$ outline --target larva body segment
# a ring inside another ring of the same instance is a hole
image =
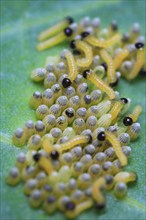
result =
[[[102,49],[100,52],[100,54],[102,58],[106,63],[108,67],[107,68],[107,75],[108,81],[109,83],[113,83],[116,82],[117,78],[116,80],[116,75],[114,63],[112,58],[109,54],[105,49]]]

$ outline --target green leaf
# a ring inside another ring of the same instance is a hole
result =
[[[70,15],[78,20],[82,17],[88,15],[92,17],[99,16],[102,21],[102,25],[106,27],[111,20],[115,19],[119,22],[119,27],[123,32],[128,30],[131,24],[136,21],[140,23],[142,27],[142,32],[144,33],[145,0],[102,1],[98,0],[85,1],[53,0],[46,1],[36,0],[28,1],[20,0],[15,1],[1,0],[1,37],[2,41],[1,56],[1,146],[1,219],[6,220],[25,220],[38,219],[43,220],[47,219],[58,220],[64,219],[64,215],[59,212],[49,217],[41,210],[34,210],[29,207],[27,200],[23,193],[23,189],[22,185],[13,188],[5,185],[5,178],[10,167],[14,165],[16,156],[22,149],[16,148],[11,142],[11,137],[12,133],[17,127],[22,126],[25,121],[29,119],[35,119],[34,112],[29,108],[28,103],[29,98],[32,93],[37,90],[42,91],[42,87],[31,82],[29,78],[30,73],[35,67],[43,66],[47,56],[55,56],[68,44],[63,44],[41,53],[38,53],[35,48],[36,44],[36,37],[40,31],[66,16]],[[107,207],[105,211],[98,213],[93,210],[90,210],[80,215],[77,219],[106,219],[132,220],[137,219],[141,220],[145,218],[145,199],[144,195],[145,179],[145,150],[144,141],[145,113],[144,111],[140,118],[142,129],[140,138],[134,143],[132,143],[132,154],[129,161],[129,164],[126,169],[134,171],[138,174],[138,183],[129,186],[128,196],[121,201],[114,198],[111,194],[107,194]],[[144,78],[140,77],[130,83],[122,79],[118,88],[122,96],[130,97],[132,101],[132,108],[137,104],[141,104],[144,108],[145,98],[145,83]]]

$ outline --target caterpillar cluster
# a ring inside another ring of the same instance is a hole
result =
[[[38,39],[45,42],[38,43],[37,50],[43,50],[51,47],[67,39],[70,41],[70,49],[66,49],[62,51],[57,61],[53,63],[47,62],[45,67],[38,68],[32,71],[31,78],[36,82],[43,82],[45,90],[42,93],[37,91],[33,93],[30,99],[30,107],[35,110],[37,122],[33,122],[30,120],[24,124],[23,128],[18,128],[13,135],[13,144],[20,147],[27,144],[27,153],[20,153],[17,157],[15,167],[11,168],[6,182],[11,185],[16,185],[22,181],[24,185],[24,192],[28,197],[30,205],[34,208],[43,208],[49,215],[57,210],[64,212],[67,217],[74,218],[85,210],[93,206],[98,210],[104,208],[106,204],[104,195],[104,191],[114,189],[114,193],[116,197],[121,198],[127,194],[127,183],[137,180],[136,173],[124,171],[124,167],[127,165],[129,156],[131,152],[130,141],[136,140],[140,132],[140,125],[137,121],[142,110],[141,106],[136,106],[133,112],[129,112],[129,108],[131,101],[129,98],[121,97],[118,91],[113,90],[119,81],[121,75],[130,80],[137,76],[141,70],[145,71],[144,56],[144,37],[140,35],[140,28],[138,24],[134,24],[130,32],[122,35],[118,31],[118,27],[115,21],[106,29],[101,29],[100,24],[100,19],[95,17],[92,21],[88,16],[81,20],[78,24],[74,22],[72,18],[68,17],[56,25],[41,33]],[[50,36],[50,40],[45,40]]]

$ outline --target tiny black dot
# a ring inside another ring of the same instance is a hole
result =
[[[124,98],[120,98],[121,101],[125,104],[129,103],[128,102],[128,99]]]
[[[65,78],[62,80],[62,84],[64,88],[66,88],[70,86],[71,84],[71,82],[69,78]]]
[[[113,87],[117,86],[119,81],[118,78],[115,82],[111,83],[108,84],[112,87]]]
[[[88,143],[92,143],[92,137],[89,133],[87,136],[88,136]]]
[[[70,201],[71,202],[67,202],[65,206],[66,208],[66,210],[70,210],[71,211],[75,209],[75,204],[74,203]]]
[[[38,162],[40,160],[41,154],[37,153],[33,155],[33,157],[34,161]]]
[[[58,160],[59,156],[59,153],[55,150],[53,150],[50,154],[51,159],[56,160]]]
[[[64,31],[65,35],[69,37],[70,36],[73,34],[73,30],[69,27],[65,28]]]
[[[75,40],[72,40],[70,43],[70,48],[75,49],[76,48],[75,44]]]
[[[90,33],[88,32],[82,32],[81,35],[82,39],[86,38]]]
[[[69,23],[70,24],[74,22],[74,19],[72,17],[68,16],[67,15],[66,19]]]
[[[140,42],[139,42],[135,43],[135,45],[136,49],[140,49],[144,47],[144,44]]]
[[[97,139],[100,141],[104,141],[105,139],[105,133],[104,132],[100,132],[97,136]]]
[[[87,78],[87,75],[89,75],[90,71],[91,70],[87,69],[85,71],[84,69],[83,76],[85,78]]]
[[[129,117],[125,117],[123,120],[123,124],[126,126],[128,126],[132,125],[133,121],[132,118]]]
[[[74,113],[69,110],[66,110],[65,112],[68,117],[70,118],[74,116]]]
[[[100,65],[103,66],[106,72],[108,67],[107,62],[106,64],[105,62]]]
[[[81,52],[79,50],[75,49],[74,51],[73,49],[73,53],[72,51],[73,55],[77,56],[75,55],[81,55]]]

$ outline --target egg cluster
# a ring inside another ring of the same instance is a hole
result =
[[[118,31],[118,25],[114,20],[107,29],[101,29],[100,24],[100,18],[95,18],[92,20],[88,17],[83,18],[78,24],[74,22],[72,18],[68,17],[56,25],[43,32],[39,36],[39,40],[43,41],[37,45],[38,50],[43,50],[58,44],[65,40],[69,40],[71,49],[67,49],[63,50],[57,60],[53,63],[47,62],[44,68],[40,67],[32,71],[31,78],[36,82],[43,82],[45,90],[42,92],[35,91],[30,99],[30,107],[35,110],[37,120],[35,123],[30,120],[24,124],[23,128],[18,128],[13,135],[13,143],[17,146],[24,146],[27,142],[27,153],[20,153],[17,157],[15,167],[11,168],[6,182],[11,185],[16,185],[21,181],[24,185],[24,192],[28,197],[30,205],[34,208],[42,207],[47,213],[51,214],[57,209],[65,213],[67,217],[71,218],[75,217],[85,210],[93,206],[98,210],[104,208],[106,203],[104,195],[104,191],[114,189],[114,193],[116,197],[120,198],[126,195],[127,189],[127,184],[132,181],[136,181],[136,174],[132,172],[123,171],[128,162],[128,158],[131,152],[130,141],[134,141],[138,137],[140,130],[140,125],[137,121],[142,110],[141,106],[136,106],[133,112],[129,112],[129,108],[131,101],[129,98],[121,97],[118,91],[114,89],[122,76],[130,80],[136,77],[140,71],[145,71],[144,56],[144,37],[140,35],[140,27],[136,22],[130,31],[122,36]]]

